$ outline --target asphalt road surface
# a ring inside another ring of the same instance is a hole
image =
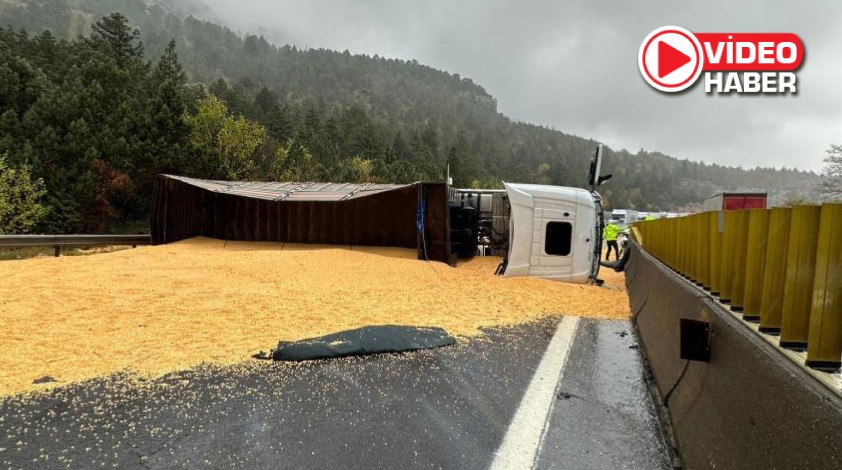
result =
[[[534,468],[672,468],[644,379],[639,355],[628,321],[578,320],[567,344],[558,343],[559,318],[519,327],[490,331],[488,337],[436,350],[294,364],[280,364],[256,361],[232,367],[207,366],[149,381],[118,375],[27,397],[14,397],[0,401],[0,468],[430,468],[463,469],[500,467],[504,446],[525,452]],[[566,363],[545,355],[548,346],[565,347]],[[549,371],[559,363],[547,385],[535,370]],[[548,393],[545,408],[530,406]],[[503,445],[534,441],[535,447]],[[531,441],[521,439],[530,433],[538,438]]]

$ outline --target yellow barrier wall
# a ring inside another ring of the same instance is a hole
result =
[[[827,204],[822,207],[816,256],[812,303],[810,314],[807,359],[807,365],[814,367],[835,369],[839,367],[842,353],[842,239],[839,234],[842,229],[842,204]]]
[[[699,215],[699,224],[697,228],[699,231],[699,270],[700,276],[699,283],[707,289],[710,289],[710,266],[709,262],[710,258],[710,231],[709,227],[710,221],[709,213],[703,213]]]
[[[795,349],[801,349],[807,347],[810,311],[812,303],[812,293],[815,270],[816,248],[821,208],[817,206],[798,206],[792,208],[791,217],[791,223],[786,265],[787,265],[784,291],[780,342],[782,346]]]
[[[842,363],[842,204],[826,204],[822,206],[812,206],[701,213],[679,218],[646,221],[636,224],[644,249],[683,276],[708,289],[724,303],[729,303],[733,312],[742,311],[744,320],[759,321],[759,331],[780,335],[780,346],[807,350],[807,364],[813,368],[838,369]]]
[[[732,281],[731,296],[731,306],[734,311],[742,311],[744,302],[746,267],[746,258],[748,231],[748,224],[750,211],[746,210],[733,211],[734,216],[732,225],[733,233],[732,243],[734,244],[733,253],[731,260]]]
[[[725,303],[730,303],[733,284],[733,261],[736,251],[736,239],[735,220],[736,212],[730,211],[724,213],[724,220],[722,236],[722,246],[720,266],[720,300]]]
[[[710,273],[710,289],[712,294],[719,295],[721,287],[721,259],[720,255],[722,243],[722,235],[720,231],[720,219],[724,214],[721,212],[709,212],[708,215],[709,233],[710,231],[709,240],[710,245],[709,254],[709,260],[708,264]]]
[[[769,211],[764,209],[749,210],[747,244],[745,260],[744,292],[743,307],[743,319],[755,321],[760,319],[763,285],[763,274],[765,267],[766,250],[769,227]]]
[[[783,295],[786,277],[786,266],[788,242],[789,242],[791,208],[774,208],[770,210],[765,262],[765,268],[763,274],[763,285],[760,315],[760,330],[769,333],[780,333],[781,320],[783,305]]]

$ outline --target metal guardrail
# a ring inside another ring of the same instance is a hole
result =
[[[0,248],[15,248],[49,246],[54,247],[56,256],[60,256],[62,247],[99,246],[128,246],[151,245],[151,235],[146,235],[0,235]]]
[[[842,204],[827,204],[819,206],[797,206],[790,208],[756,209],[721,212],[707,212],[674,219],[661,219],[636,223],[636,238],[645,250],[685,277],[708,290],[749,322],[756,322],[760,332],[779,336],[779,347],[806,352],[806,365],[819,370],[839,370],[842,365],[842,239],[838,234],[842,225]]]

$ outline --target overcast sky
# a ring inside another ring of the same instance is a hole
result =
[[[771,2],[761,0],[684,2],[667,1],[579,0],[504,1],[500,0],[238,0],[205,0],[220,16],[241,31],[262,31],[274,42],[410,59],[473,79],[497,98],[501,112],[514,119],[550,126],[566,132],[596,139],[617,148],[657,150],[676,157],[731,165],[791,167],[820,171],[825,149],[832,143],[842,143],[842,2],[821,1]],[[786,97],[705,95],[701,78],[691,91],[677,96],[659,93],[646,84],[638,72],[637,55],[642,39],[656,27],[678,25],[695,32],[792,32],[800,36],[808,53],[798,74],[799,95]]]

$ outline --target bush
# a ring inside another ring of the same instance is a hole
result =
[[[32,180],[28,166],[11,166],[7,164],[6,155],[0,155],[0,233],[26,233],[34,227],[46,214],[46,209],[40,202],[46,191],[42,179]]]

